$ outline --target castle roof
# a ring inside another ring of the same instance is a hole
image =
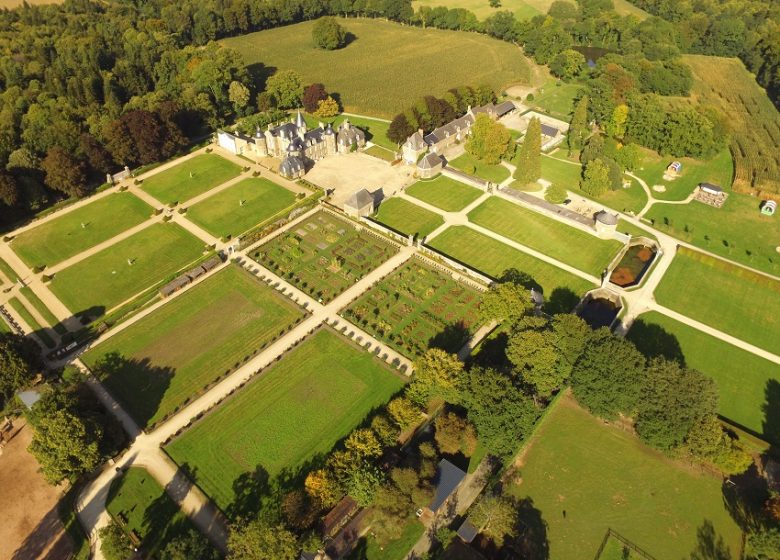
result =
[[[443,163],[442,158],[438,155],[434,153],[429,153],[422,158],[418,163],[418,169],[432,169],[439,165]]]
[[[365,140],[365,135],[361,130],[350,125],[348,121],[344,121],[339,128],[337,136],[337,140],[340,145],[351,145],[356,143],[360,140]]]
[[[425,148],[426,144],[420,131],[419,130],[409,137],[406,142],[410,149],[415,150],[420,150]]]
[[[429,145],[433,145],[450,136],[468,128],[474,123],[475,119],[472,114],[467,114],[462,117],[456,119],[436,129],[426,136],[425,135],[424,141]]]
[[[306,127],[306,124],[304,119],[300,111],[298,109],[296,117],[295,124],[297,128],[302,128]]]
[[[289,177],[293,176],[300,172],[305,170],[305,166],[303,161],[299,156],[287,155],[282,161],[279,168],[279,171],[281,175]]]

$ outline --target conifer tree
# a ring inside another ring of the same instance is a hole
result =
[[[541,124],[538,118],[533,118],[530,122],[525,134],[524,140],[520,150],[517,162],[517,168],[514,175],[515,179],[524,184],[528,184],[537,181],[541,176]]]
[[[577,103],[570,125],[568,139],[569,151],[582,149],[588,134],[587,118],[588,108],[588,96],[583,96]]]

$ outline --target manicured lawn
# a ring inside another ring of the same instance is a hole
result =
[[[372,156],[385,161],[392,162],[397,158],[394,151],[388,149],[378,145],[375,145],[365,149],[365,153]]]
[[[198,258],[203,253],[204,243],[174,223],[156,223],[128,238],[56,274],[49,287],[61,301],[74,313],[80,313],[91,309],[93,317],[106,311],[159,282]]]
[[[377,236],[364,231],[358,232],[352,224],[325,212],[319,212],[298,224],[297,228],[275,238],[253,252],[253,257],[271,270],[280,275],[311,296],[326,302],[335,297],[397,252],[397,248]]]
[[[473,230],[466,226],[452,226],[432,240],[431,246],[449,256],[495,278],[499,277],[506,271],[513,268],[530,275],[534,282],[540,286],[548,299],[557,288],[569,289],[578,296],[582,296],[586,291],[595,287],[587,281]]]
[[[685,315],[780,356],[780,282],[695,251],[679,248],[675,258],[656,291],[655,296],[658,303]]]
[[[516,242],[537,250],[547,255],[598,277],[623,245],[616,240],[604,240],[501,198],[491,197],[469,213],[468,218],[472,222],[502,235]]]
[[[66,333],[67,329],[60,323],[56,317],[28,285],[20,289],[21,293],[38,312],[58,333],[62,335]]]
[[[485,180],[498,184],[510,177],[510,170],[499,164],[495,165],[487,164],[479,160],[467,152],[448,163],[450,166]]]
[[[393,197],[382,202],[375,216],[376,220],[390,227],[407,235],[412,235],[423,237],[429,234],[444,223],[442,216],[404,199]]]
[[[191,530],[197,530],[190,520],[184,514],[155,479],[143,467],[131,467],[111,483],[106,508],[110,515],[119,522],[127,534],[134,532],[141,541],[140,547],[146,557],[155,557],[173,539]]]
[[[204,153],[189,159],[175,166],[143,180],[142,189],[165,204],[176,202],[182,203],[211,189],[239,175],[241,168],[232,162],[217,155]]]
[[[345,317],[409,358],[413,359],[432,346],[442,348],[449,352],[457,352],[479,326],[478,306],[482,295],[476,290],[436,270],[419,260],[413,259],[377,284],[366,294],[354,302],[344,313]]]
[[[43,326],[36,320],[30,312],[18,298],[13,297],[8,300],[9,304],[27,324],[31,328],[33,333],[49,348],[54,348],[56,345],[54,341],[49,334],[45,331]]]
[[[697,530],[707,523],[712,523],[716,534],[723,539],[733,558],[738,557],[742,533],[724,506],[720,479],[676,463],[646,446],[628,432],[608,426],[579,407],[570,399],[564,399],[549,415],[537,432],[508,491],[519,498],[530,498],[546,525],[546,536],[549,543],[549,557],[558,560],[580,560],[594,557],[609,527],[659,559],[687,558],[698,547]]]
[[[663,157],[646,150],[642,168],[634,173],[644,179],[653,192],[653,198],[660,200],[683,200],[689,196],[701,182],[707,182],[721,186],[725,189],[730,188],[734,171],[733,161],[729,149],[724,149],[720,154],[708,161],[697,160],[690,158]],[[667,166],[673,161],[680,161],[683,165],[681,176],[671,181],[662,180]],[[651,189],[656,185],[661,185],[666,188],[666,192],[658,192]]]
[[[43,265],[52,266],[117,235],[149,218],[153,209],[139,198],[128,192],[120,192],[97,200],[16,236],[11,245],[16,254],[30,267]]]
[[[174,441],[165,449],[179,465],[187,464],[197,483],[223,510],[227,510],[236,497],[234,485],[242,476],[260,471],[262,481],[266,476],[270,486],[278,485],[277,475],[304,476],[310,461],[317,461],[363,420],[371,410],[383,404],[402,387],[403,381],[369,353],[365,352],[325,327],[317,331],[279,361],[256,377],[253,381]]]
[[[630,235],[634,237],[646,237],[650,239],[656,240],[656,236],[642,228],[635,225],[621,218],[619,218],[617,229],[618,232],[625,233]]]
[[[406,193],[436,207],[448,212],[458,212],[476,200],[484,193],[480,190],[445,176],[440,175],[433,179],[419,181],[406,189]]]
[[[186,217],[216,237],[237,236],[295,203],[295,194],[283,187],[265,178],[247,178],[224,190],[201,201],[188,209]]]
[[[0,270],[8,279],[11,283],[15,283],[18,279],[18,275],[16,273],[4,260],[0,259]]]
[[[178,297],[130,327],[111,337],[84,355],[83,361],[100,376],[104,384],[141,426],[154,424],[198,394],[209,384],[269,342],[302,314],[291,302],[237,266],[230,266]]]
[[[747,195],[731,192],[723,207],[719,209],[696,201],[683,205],[656,204],[648,212],[645,217],[653,221],[653,226],[659,230],[726,258],[775,275],[780,275],[780,254],[775,250],[780,243],[780,216],[769,217],[760,215],[758,198]]]
[[[258,32],[223,40],[222,44],[238,50],[247,65],[262,63],[264,68],[285,69],[295,68],[305,84],[322,82],[329,91],[338,93],[345,111],[361,114],[374,115],[390,119],[425,95],[442,96],[448,89],[466,84],[486,84],[498,91],[512,83],[528,83],[530,79],[530,63],[514,45],[479,34],[406,26],[377,19],[350,18],[337,20],[356,39],[343,49],[328,51],[314,48],[311,38],[313,21]],[[381,57],[381,64],[377,64],[377,57]]]
[[[580,84],[573,83],[567,84],[554,80],[549,80],[535,95],[533,101],[525,102],[536,110],[549,115],[555,118],[569,122],[574,108],[575,100],[580,94],[583,88]]]
[[[780,366],[695,329],[657,312],[652,312],[641,315],[633,325],[628,336],[642,352],[649,356],[661,355],[670,358],[682,358],[687,366],[698,370],[713,378],[717,383],[720,396],[719,405],[720,414],[735,423],[776,443],[780,443],[780,434],[776,431],[777,426],[768,427],[764,425],[766,417],[764,407],[776,405],[774,401],[768,403],[767,395],[772,384],[780,388]]]

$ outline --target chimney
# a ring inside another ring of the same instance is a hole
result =
[[[422,137],[424,134],[424,132],[422,128],[420,128],[419,127],[418,132]]]

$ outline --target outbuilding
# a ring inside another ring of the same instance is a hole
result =
[[[347,215],[356,218],[368,216],[374,213],[375,209],[374,197],[370,192],[363,188],[352,195],[344,204],[344,210]]]
[[[456,466],[446,459],[442,459],[437,467],[434,497],[428,508],[435,515],[449,498],[457,489],[466,476],[466,472]]]
[[[421,158],[417,165],[418,173],[420,177],[426,179],[431,178],[440,173],[443,167],[443,161],[441,157],[435,153],[430,153]]]
[[[724,193],[722,188],[720,186],[705,182],[699,185],[700,190],[708,194],[715,196],[723,196]]]

